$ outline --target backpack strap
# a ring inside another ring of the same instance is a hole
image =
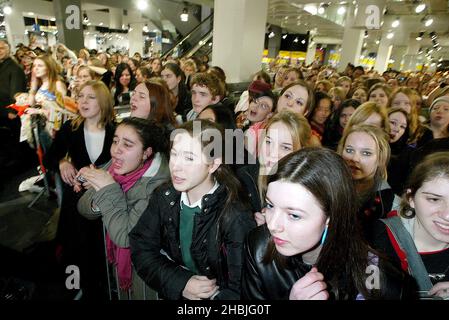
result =
[[[409,268],[411,274],[417,282],[418,287],[420,291],[429,291],[433,286],[429,278],[428,273],[414,243],[414,242],[410,234],[403,225],[400,217],[396,216],[386,219],[380,219],[390,230],[396,240],[398,244],[406,254]]]

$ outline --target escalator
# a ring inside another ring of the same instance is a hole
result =
[[[165,58],[169,56],[176,58],[188,57],[197,56],[210,55],[212,51],[213,23],[213,13],[205,19],[196,27],[191,31],[183,38],[179,41],[170,49],[162,54],[162,58]]]

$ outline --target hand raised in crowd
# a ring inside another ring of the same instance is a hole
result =
[[[292,300],[326,300],[329,298],[329,294],[327,290],[327,285],[324,281],[324,277],[315,266],[307,274],[297,281],[295,283],[291,289],[289,299]]]
[[[439,282],[433,286],[429,292],[429,295],[436,296],[440,297],[446,300],[449,300],[449,281],[445,281],[443,282]]]
[[[185,287],[182,293],[183,297],[190,300],[196,300],[207,299],[213,296],[217,292],[219,288],[216,284],[216,279],[208,279],[208,277],[195,275],[190,278]]]
[[[114,179],[108,171],[101,169],[96,169],[94,165],[90,165],[90,167],[85,167],[80,170],[77,177],[81,176],[87,181],[83,183],[83,187],[88,188],[91,186],[97,191],[103,188],[108,185],[115,183]]]
[[[70,161],[63,159],[65,160],[60,161],[59,166],[59,168],[62,180],[67,184],[71,186],[74,186],[75,182],[75,178],[77,174],[77,170],[76,169]]]

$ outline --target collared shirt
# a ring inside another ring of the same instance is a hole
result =
[[[181,200],[180,198],[181,207],[182,209],[183,204],[191,208],[200,207],[198,208],[202,209],[202,197],[196,202],[192,204],[191,205],[186,192],[182,192],[181,195]],[[213,194],[218,188],[220,186],[218,182],[216,180],[214,186],[205,194]]]

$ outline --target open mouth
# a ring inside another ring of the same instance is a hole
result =
[[[181,178],[180,177],[174,176],[173,177],[172,175],[172,180],[173,184],[180,184],[184,182],[186,180]]]

